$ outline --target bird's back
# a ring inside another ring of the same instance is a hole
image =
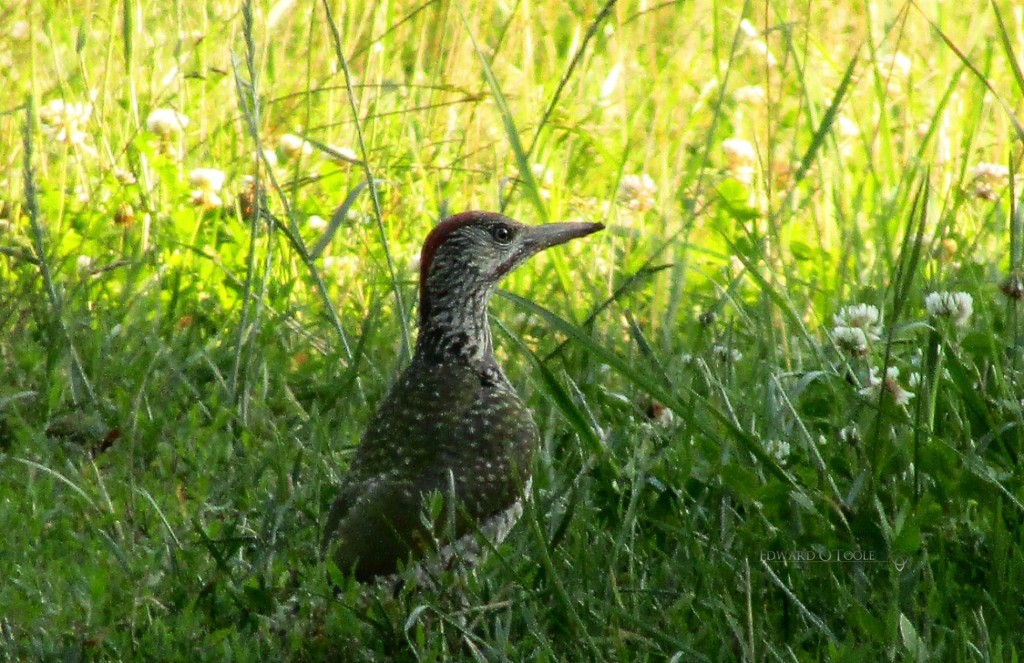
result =
[[[329,516],[326,531],[327,540],[336,540],[334,558],[343,573],[354,568],[359,580],[394,572],[401,560],[424,553],[438,531],[430,532],[423,526],[424,497],[436,490],[447,498],[454,486],[456,523],[453,539],[473,532],[473,523],[486,521],[515,507],[529,474],[532,455],[540,435],[530,413],[492,358],[478,367],[468,363],[436,364],[417,357],[396,382],[373,418],[359,446]]]

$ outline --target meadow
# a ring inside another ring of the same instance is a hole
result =
[[[1024,276],[1019,173],[1024,146],[1024,11],[1008,2],[614,2],[396,0],[376,3],[288,0],[177,2],[7,2],[0,12],[0,543],[0,660],[299,661],[1019,660],[1024,653]],[[467,209],[497,210],[526,223],[578,220],[606,223],[606,231],[544,253],[507,279],[491,307],[496,353],[541,427],[543,442],[524,519],[481,565],[427,587],[362,586],[342,578],[318,547],[327,507],[369,416],[408,357],[415,338],[419,244],[440,218]]]

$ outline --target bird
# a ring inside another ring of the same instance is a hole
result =
[[[531,414],[495,359],[487,307],[500,280],[540,251],[604,229],[601,223],[573,222],[527,225],[493,212],[467,211],[443,220],[428,233],[420,254],[418,334],[411,363],[400,374],[369,423],[338,488],[324,527],[323,543],[338,570],[363,582],[395,576],[401,567],[441,555],[438,542],[451,554],[475,539],[478,530],[498,544],[519,516],[540,434]],[[424,514],[433,495],[442,495],[446,526],[439,536],[440,523],[432,523]]]

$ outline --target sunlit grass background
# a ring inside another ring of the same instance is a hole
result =
[[[1020,658],[1024,584],[1020,229],[1013,178],[1021,156],[1023,12],[1008,3],[789,3],[333,2],[18,2],[0,10],[0,477],[0,657],[4,660],[439,660],[452,657],[482,660],[1000,660]],[[431,589],[347,586],[335,596],[316,540],[332,491],[369,415],[407,357],[414,326],[419,242],[441,217],[470,208],[499,210],[528,223],[572,219],[604,222],[609,230],[542,255],[508,279],[492,307],[499,358],[534,411],[545,440],[526,519],[483,565]]]

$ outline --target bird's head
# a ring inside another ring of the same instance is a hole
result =
[[[449,295],[471,297],[481,294],[485,300],[495,286],[503,277],[532,256],[545,249],[603,229],[604,225],[597,223],[560,223],[532,226],[522,224],[497,213],[471,211],[455,215],[438,224],[427,236],[421,252],[420,309],[420,321],[427,320],[435,303]]]

